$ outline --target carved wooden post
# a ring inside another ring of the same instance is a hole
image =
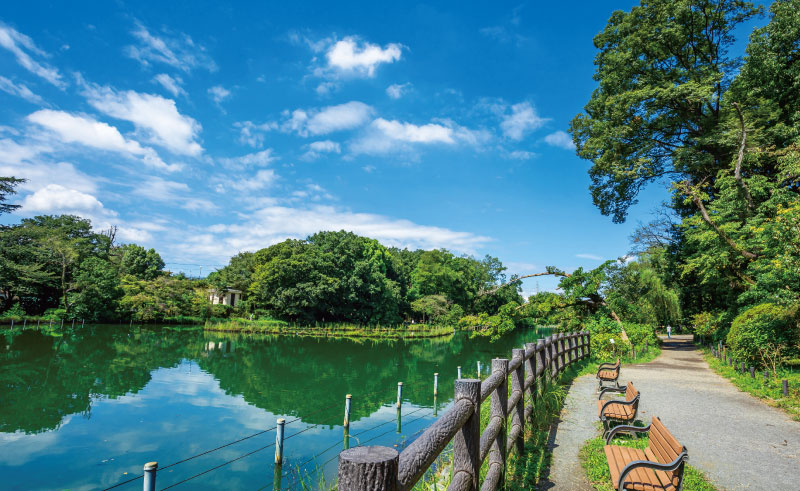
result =
[[[399,454],[395,449],[387,447],[374,446],[356,447],[343,451],[339,454],[338,477],[338,491],[359,491],[363,490],[382,491],[396,491],[398,487]]]
[[[526,392],[526,395],[532,407],[534,406],[537,383],[536,372],[537,374],[536,367],[537,359],[536,344],[532,343],[526,343],[526,351],[530,351],[532,352],[526,363],[526,378],[530,377],[532,381]],[[533,414],[531,411],[530,420],[532,421]]]
[[[480,454],[480,380],[474,379],[460,379],[455,381],[454,403],[464,399],[469,400],[474,407],[474,411],[462,428],[457,432],[453,439],[453,457],[452,472],[454,477],[460,473],[467,473],[470,477],[469,491],[479,490]]]
[[[490,447],[488,458],[489,458],[489,471],[494,466],[499,466],[502,470],[498,488],[502,490],[505,477],[507,429],[506,423],[507,419],[508,389],[508,371],[509,359],[492,359],[492,374],[499,372],[503,373],[504,377],[504,381],[492,392],[490,404],[490,421],[493,422],[498,419],[503,422],[499,434]]]
[[[518,436],[515,440],[515,446],[517,451],[517,455],[522,455],[524,451],[524,381],[525,377],[524,368],[524,351],[520,349],[512,349],[512,355],[513,359],[519,359],[520,363],[512,374],[512,393],[519,392],[519,399],[513,410],[511,424],[511,430],[513,431],[515,426],[519,426]]]

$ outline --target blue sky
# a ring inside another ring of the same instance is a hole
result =
[[[576,157],[567,130],[570,119],[581,110],[594,88],[592,37],[602,29],[614,9],[629,9],[635,2],[583,2],[568,9],[556,4],[408,3],[315,4],[298,2],[235,6],[212,2],[25,2],[5,2],[0,14],[0,174],[28,178],[15,199],[23,208],[2,218],[7,224],[36,214],[72,213],[91,218],[98,229],[117,224],[119,240],[157,248],[172,270],[204,275],[239,251],[259,249],[289,237],[301,238],[322,229],[344,229],[379,239],[386,245],[428,248],[444,247],[460,253],[499,256],[513,273],[528,274],[552,264],[569,270],[627,254],[629,233],[667,196],[665,185],[649,186],[625,224],[617,225],[594,209],[589,192],[588,163]],[[554,287],[551,278],[525,282],[525,292]]]

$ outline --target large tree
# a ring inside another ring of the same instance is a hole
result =
[[[0,177],[0,215],[6,213],[12,212],[20,207],[20,205],[10,204],[6,203],[8,196],[16,193],[15,187],[26,180],[24,179],[20,179],[13,177]]]
[[[594,77],[598,84],[583,112],[573,119],[570,128],[580,156],[593,162],[590,172],[592,198],[602,213],[611,216],[616,223],[624,221],[630,206],[636,203],[638,194],[648,183],[664,178],[676,180],[688,179],[691,183],[712,182],[719,170],[729,165],[737,145],[721,137],[722,124],[729,109],[722,105],[723,95],[730,85],[739,61],[727,53],[734,41],[733,32],[736,27],[761,12],[752,3],[738,0],[649,0],[629,12],[615,11],[604,30],[593,40],[599,51],[595,59],[596,71]]]

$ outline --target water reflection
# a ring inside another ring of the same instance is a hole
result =
[[[287,426],[287,435],[305,431],[287,444],[288,461],[297,465],[324,450],[332,457],[343,445],[408,443],[450,404],[459,364],[465,377],[476,377],[479,360],[485,369],[493,356],[509,356],[511,349],[537,337],[532,331],[517,333],[494,343],[460,334],[446,338],[411,342],[263,336],[231,336],[194,329],[87,326],[83,329],[4,331],[0,336],[0,478],[10,489],[51,488],[110,485],[120,481],[124,472],[139,473],[143,462],[157,458],[166,464],[274,425],[276,416],[296,422]],[[194,489],[239,483],[246,487],[272,479],[271,454],[267,451],[191,482]],[[203,469],[274,440],[274,432],[175,468],[173,475],[158,477],[164,485],[186,473]],[[347,393],[353,394],[349,434],[345,437],[343,422],[344,402]],[[398,416],[395,401],[398,380],[404,382],[402,414]],[[433,394],[434,374],[439,372],[437,396]]]

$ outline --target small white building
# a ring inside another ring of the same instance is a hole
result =
[[[230,288],[227,288],[222,291],[218,291],[214,289],[209,291],[209,301],[214,305],[220,304],[234,307],[242,300],[242,291]]]

